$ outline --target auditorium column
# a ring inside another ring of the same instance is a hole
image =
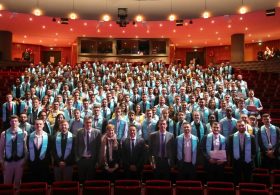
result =
[[[239,62],[244,61],[244,34],[240,33],[241,34],[235,34],[231,35],[231,62]]]
[[[12,55],[12,33],[9,31],[0,31],[0,61],[11,61]]]

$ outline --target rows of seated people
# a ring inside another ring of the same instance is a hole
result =
[[[104,179],[114,180],[122,177],[139,179],[145,163],[151,164],[154,170],[154,177],[158,179],[169,179],[171,170],[178,169],[178,179],[196,179],[196,165],[203,165],[207,173],[207,180],[223,180],[224,165],[231,165],[234,170],[234,182],[250,181],[252,172],[255,166],[274,169],[279,167],[279,128],[271,124],[270,114],[259,115],[263,108],[260,100],[254,96],[254,90],[247,88],[247,82],[243,80],[242,75],[234,75],[232,68],[228,62],[202,69],[202,67],[191,62],[188,66],[173,65],[166,67],[162,63],[152,62],[135,67],[128,63],[105,64],[97,61],[93,63],[78,64],[74,67],[60,63],[55,67],[50,64],[30,65],[21,77],[17,78],[2,107],[2,120],[4,130],[1,135],[0,146],[0,160],[3,166],[4,182],[19,184],[22,176],[22,168],[26,159],[33,181],[47,181],[51,164],[54,172],[55,180],[71,180],[73,173],[73,165],[77,165],[79,181],[83,182],[96,176],[95,172],[96,168],[101,168]],[[262,119],[263,125],[258,126],[258,119]],[[123,175],[118,174],[120,169],[124,170]]]

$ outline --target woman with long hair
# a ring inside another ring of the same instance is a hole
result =
[[[52,128],[53,129],[53,133],[54,135],[58,132],[60,131],[60,127],[59,129],[60,125],[60,122],[63,120],[65,120],[65,118],[63,114],[61,113],[60,113],[56,116],[55,121],[55,122]]]
[[[105,179],[113,181],[118,178],[117,172],[119,167],[120,154],[119,151],[119,144],[117,140],[117,136],[115,132],[115,128],[113,124],[108,124],[106,127],[106,133],[102,136],[101,141],[100,161],[100,165],[104,172],[103,176],[104,178],[102,179]]]

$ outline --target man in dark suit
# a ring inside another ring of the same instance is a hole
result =
[[[91,117],[85,117],[84,120],[84,128],[80,129],[77,133],[76,138],[76,143],[75,147],[76,151],[76,158],[78,166],[79,181],[82,183],[86,180],[92,179],[94,175],[96,164],[98,161],[99,154],[100,152],[101,138],[101,134],[99,130],[97,129],[92,128],[93,118]]]
[[[75,162],[75,152],[74,154],[75,149],[74,146],[75,142],[75,138],[73,134],[69,131],[69,124],[66,120],[62,120],[60,124],[60,132],[57,132],[57,133],[54,138],[53,149],[54,171],[55,181],[70,181],[72,180],[73,170],[73,165]]]
[[[137,137],[137,129],[136,125],[132,124],[129,127],[129,133],[130,137],[127,138],[123,141],[122,146],[122,155],[123,167],[125,171],[125,174],[126,178],[133,179],[140,179],[140,175],[143,168],[144,163],[146,154],[145,144],[144,139],[140,138]]]
[[[44,126],[44,123],[42,119],[36,119],[35,122],[35,126],[34,124],[35,131],[31,133],[28,139],[27,144],[29,152],[29,167],[32,174],[32,181],[40,181],[45,182],[49,181],[49,166],[51,162],[50,152],[51,142],[51,137],[43,130]]]
[[[175,148],[174,143],[175,145],[175,140],[173,134],[169,132],[167,132],[167,124],[166,120],[160,118],[159,122],[158,127],[159,125],[159,131],[158,131],[151,133],[149,138],[150,154],[151,158],[154,165],[155,171],[155,178],[160,179],[170,179],[170,169],[174,164]]]
[[[247,131],[246,133],[246,127],[244,121],[240,120],[237,121],[237,126],[238,132],[235,133],[230,136],[229,135],[228,148],[229,154],[232,161],[234,177],[234,181],[236,185],[237,184],[242,181],[245,182],[250,182],[251,180],[252,171],[254,167],[254,159],[256,152],[256,145],[254,136],[250,135]],[[242,174],[243,176],[243,181],[242,178]]]

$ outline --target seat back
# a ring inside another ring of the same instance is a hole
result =
[[[207,182],[207,188],[211,187],[218,188],[234,188],[234,184],[231,182],[220,182],[210,181],[212,182]]]
[[[202,185],[201,181],[186,180],[181,180],[183,181],[176,181],[176,186],[193,187],[202,187]]]
[[[235,195],[235,191],[233,187],[232,188],[228,187],[229,188],[215,187],[210,187],[208,188],[207,186],[207,194],[210,195],[226,195],[224,194],[229,195]]]
[[[203,195],[203,190],[202,186],[200,187],[190,187],[180,186],[176,186],[175,191],[176,191],[176,195],[187,195],[185,194],[192,195]]]
[[[145,189],[145,195],[172,195],[172,190],[171,186],[146,186]]]
[[[48,188],[48,184],[45,182],[32,182],[28,183],[21,183],[20,185],[20,189],[46,189]]]
[[[266,189],[266,185],[265,184],[255,183],[239,183],[239,187],[240,191],[241,189],[245,189],[260,190],[264,190]]]
[[[14,195],[15,191],[14,190],[14,185],[12,184],[0,184],[0,194],[3,195]]]
[[[111,193],[110,186],[84,186],[83,189],[83,195],[90,195],[94,194],[99,195],[111,195]]]
[[[114,191],[114,195],[141,195],[141,189],[140,185],[138,186],[115,186]]]
[[[47,191],[48,193],[47,189],[42,188],[38,188],[28,189],[24,188],[26,189],[19,189],[18,194],[21,195],[47,195]]]
[[[65,188],[59,187],[53,187],[52,190],[52,195],[78,195],[79,193],[79,189],[76,187],[69,187]]]
[[[116,180],[115,182],[115,186],[140,186],[140,181],[138,180]]]
[[[171,181],[167,180],[147,180],[146,182],[146,186],[171,186]]]
[[[241,189],[240,191],[240,195],[269,195],[269,190],[260,190],[246,189]]]
[[[89,186],[94,187],[105,187],[110,186],[110,181],[108,180],[88,180],[84,182],[84,187],[91,187]]]

